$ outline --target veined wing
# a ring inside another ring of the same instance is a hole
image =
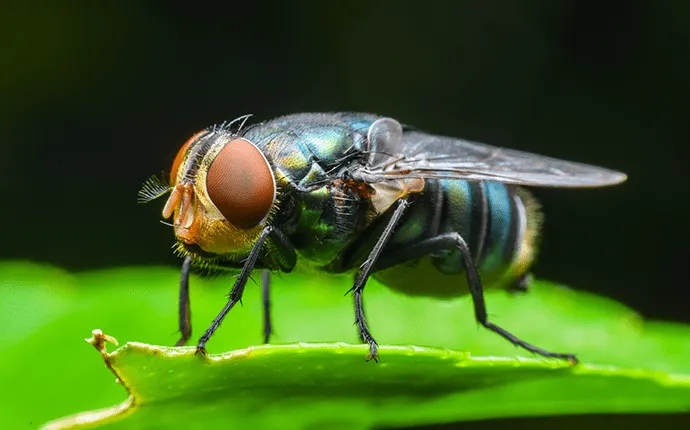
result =
[[[543,156],[521,151],[497,147],[471,141],[428,134],[416,131],[403,131],[399,123],[391,118],[382,118],[373,123],[368,134],[368,148],[370,152],[368,163],[357,171],[356,175],[367,181],[374,182],[397,179],[420,178],[454,179],[476,181],[492,181],[529,186],[552,187],[599,187],[617,184],[626,180],[626,174],[595,166]]]

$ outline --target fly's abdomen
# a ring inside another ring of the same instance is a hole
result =
[[[393,249],[400,249],[445,233],[458,232],[470,247],[473,259],[486,286],[506,285],[527,271],[533,259],[537,235],[541,217],[536,202],[527,191],[521,188],[496,182],[474,182],[451,180],[427,180],[424,192],[415,196],[402,223],[391,241]],[[415,295],[452,296],[466,293],[466,284],[462,256],[458,250],[438,249],[430,255],[419,260],[400,264],[377,274],[376,278],[388,286]]]
[[[446,205],[451,209],[443,219],[442,228],[444,232],[458,231],[469,245],[475,263],[483,277],[504,274],[518,276],[527,269],[533,257],[534,244],[538,231],[540,216],[537,203],[527,191],[521,188],[496,182],[442,181]],[[449,255],[436,260],[436,265],[443,273],[457,273],[462,266],[457,264],[461,259],[459,251],[451,251]],[[461,218],[454,215],[460,212]]]

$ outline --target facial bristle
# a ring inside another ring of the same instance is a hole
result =
[[[147,179],[144,183],[138,192],[137,203],[147,203],[158,198],[171,191],[172,188],[163,180],[156,175],[154,175]]]

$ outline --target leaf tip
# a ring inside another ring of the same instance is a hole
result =
[[[97,350],[102,354],[107,354],[106,345],[108,342],[118,346],[118,342],[117,339],[111,336],[104,334],[102,330],[98,329],[92,330],[92,337],[84,340],[93,346]]]

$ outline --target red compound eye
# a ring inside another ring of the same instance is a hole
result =
[[[228,221],[236,227],[247,229],[257,226],[268,214],[274,202],[276,193],[275,180],[271,169],[266,159],[260,150],[253,144],[245,139],[237,138],[229,142],[218,154],[211,164],[207,174],[207,189],[210,199]]]

